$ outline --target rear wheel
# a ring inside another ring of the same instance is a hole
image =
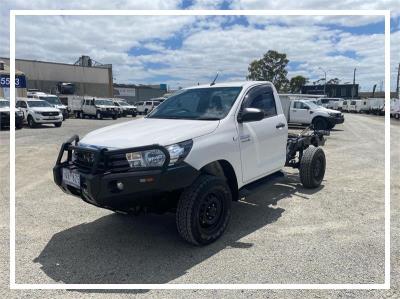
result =
[[[319,130],[324,130],[328,128],[328,123],[324,118],[320,117],[315,117],[317,118],[313,119],[312,123],[314,127],[314,129]]]
[[[394,116],[395,119],[399,119],[400,118],[400,114],[398,113],[397,112]]]
[[[219,238],[223,233],[228,225],[231,214],[231,207],[232,197],[230,189],[226,182],[223,178],[207,175],[201,175],[194,183],[183,191],[179,199],[176,216],[177,229],[182,238],[195,245],[205,245],[213,242]]]
[[[324,152],[321,148],[317,147],[310,146],[304,151],[301,159],[299,168],[300,172],[300,178],[301,182],[305,188],[314,188],[319,187],[324,177],[326,166],[326,161]]]
[[[33,118],[33,117],[29,115],[27,120],[29,128],[30,126],[30,128],[34,128],[38,125],[37,124]]]

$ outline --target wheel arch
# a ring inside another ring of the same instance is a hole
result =
[[[224,177],[226,180],[231,191],[233,200],[236,201],[239,199],[238,196],[239,195],[238,188],[238,182],[236,174],[234,169],[230,162],[226,160],[218,160],[209,163],[203,166],[200,170],[200,172],[220,177]]]

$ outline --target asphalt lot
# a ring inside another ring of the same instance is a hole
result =
[[[121,216],[89,205],[65,194],[53,184],[51,170],[62,142],[73,134],[83,135],[93,129],[129,119],[109,120],[67,120],[61,128],[47,127],[19,130],[16,134],[16,283],[293,283],[384,283],[384,122],[382,117],[347,114],[345,123],[336,127],[324,148],[327,158],[327,171],[321,188],[312,191],[302,188],[296,170],[286,169],[287,175],[278,182],[263,185],[243,201],[234,204],[231,222],[225,234],[219,241],[206,247],[194,247],[181,240],[176,232],[174,215],[144,215],[137,217]],[[46,291],[46,296],[69,297],[83,297],[90,296],[109,297],[111,292],[124,297],[132,293],[148,296],[226,296],[283,298],[324,297],[378,297],[397,298],[400,278],[399,228],[399,158],[400,122],[391,120],[392,136],[392,285],[396,290],[372,291],[237,291],[183,291],[116,291],[110,292],[80,291]],[[0,280],[2,284],[1,297],[44,297],[41,291],[7,291],[8,272],[9,206],[8,187],[9,155],[8,146],[9,131],[0,133],[1,233],[1,249]]]

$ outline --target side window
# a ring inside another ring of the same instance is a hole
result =
[[[27,106],[26,102],[21,101],[23,102],[20,103],[20,107],[23,108],[27,108]]]
[[[264,112],[264,117],[269,117],[276,116],[277,112],[273,92],[271,88],[267,86],[259,86],[261,87],[256,87],[249,92],[245,100],[244,107],[249,108],[258,108]]]
[[[294,101],[294,106],[292,106],[296,109],[306,109],[304,104],[303,103],[303,102],[296,101],[295,103]]]
[[[93,105],[95,105],[95,101],[93,98],[91,101],[90,99],[89,105],[95,106]]]

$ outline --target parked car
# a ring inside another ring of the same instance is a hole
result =
[[[343,100],[342,105],[342,111],[347,112],[349,112],[350,102],[352,101],[348,100]]]
[[[54,107],[46,101],[41,100],[32,98],[17,98],[16,107],[20,109],[23,113],[24,117],[24,122],[26,122],[30,128],[34,128],[41,124],[53,124],[57,127],[61,127],[63,118],[63,116],[60,110]]]
[[[313,100],[303,99],[296,99],[292,100],[290,96],[280,98],[285,115],[288,122],[292,124],[297,124],[308,125],[313,124],[314,127],[319,130],[329,130],[333,128],[336,124],[340,124],[344,122],[344,118],[343,114],[339,111],[325,108],[321,106],[316,105]]]
[[[173,210],[176,214],[177,230],[184,240],[196,245],[204,245],[215,241],[221,236],[227,227],[232,214],[232,201],[238,201],[253,183],[262,179],[271,179],[282,174],[280,170],[285,166],[299,169],[300,179],[305,188],[317,188],[323,180],[326,165],[325,154],[319,146],[324,144],[324,132],[307,130],[300,134],[288,134],[287,122],[275,87],[269,82],[246,81],[244,82],[197,86],[185,89],[168,99],[145,118],[99,129],[91,132],[81,139],[75,135],[62,145],[53,172],[55,182],[65,193],[79,197],[87,203],[121,213],[136,214],[141,211],[162,213]]]
[[[52,106],[60,110],[63,116],[63,121],[67,119],[69,115],[68,114],[68,110],[66,105],[62,104],[58,96],[56,95],[51,94],[47,94],[43,92],[33,91],[34,92],[31,91],[27,93],[27,97],[29,98],[33,98],[40,99],[46,101]]]
[[[0,129],[7,128],[5,127],[10,127],[10,102],[4,98],[0,98]],[[23,126],[23,113],[20,109],[16,108],[15,115],[15,125],[16,129],[21,129]]]
[[[161,103],[157,100],[149,100],[147,101],[141,101],[136,103],[137,110],[138,114],[143,114],[147,115],[150,112]]]
[[[356,113],[360,113],[361,111],[362,104],[362,100],[351,100],[350,103],[348,111],[351,112]]]
[[[82,98],[75,98],[73,101],[73,110],[77,118],[87,118],[85,117],[93,118],[102,119],[106,117],[107,118],[117,119],[119,110],[114,104],[112,100],[107,98],[103,98],[89,97],[86,96]]]
[[[136,117],[137,115],[137,107],[133,105],[131,105],[124,100],[122,99],[113,99],[113,102],[115,106],[119,109],[119,115],[122,116],[126,116],[131,115],[132,117]]]

